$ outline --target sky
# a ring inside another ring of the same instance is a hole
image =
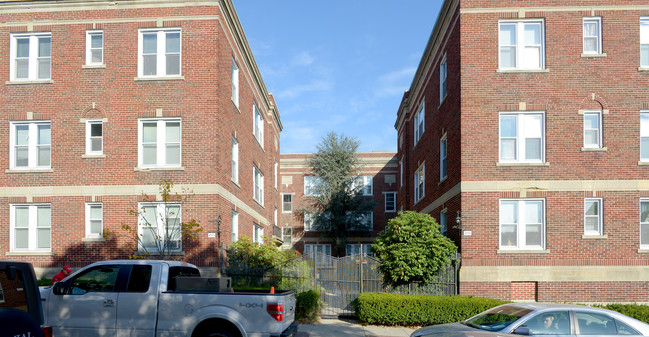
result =
[[[316,147],[327,133],[333,132],[359,140],[359,152],[384,151],[396,152],[397,134],[394,125],[403,94],[409,88],[444,0],[232,0],[267,89],[274,96],[283,124],[280,141],[281,153],[309,153],[318,151]]]

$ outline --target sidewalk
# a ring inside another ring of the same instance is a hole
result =
[[[340,337],[408,337],[415,329],[400,327],[368,326],[362,326],[353,320],[347,319],[321,319],[320,324],[299,324],[298,333],[296,337],[329,337],[333,336]]]

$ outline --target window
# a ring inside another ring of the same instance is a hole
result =
[[[352,190],[356,190],[359,189],[359,192],[364,196],[372,196],[373,194],[373,177],[371,176],[357,176],[352,179]]]
[[[147,292],[149,289],[151,279],[152,271],[152,265],[133,265],[130,276],[128,280],[127,292]]]
[[[403,185],[404,167],[403,160],[401,160],[399,161],[400,175],[400,187],[404,186]]]
[[[640,238],[641,240],[640,245],[641,249],[649,249],[649,199],[640,199]]]
[[[441,104],[447,95],[447,61],[446,56],[445,54],[440,63],[440,67],[439,71],[440,79],[439,90],[440,104]]]
[[[422,104],[418,112],[415,114],[414,119],[414,143],[416,147],[416,145],[421,137],[424,131],[424,111],[425,111],[424,107],[424,103],[422,101]]]
[[[322,179],[318,177],[314,176],[305,176],[304,179],[304,195],[307,196],[319,196],[320,194],[320,190],[319,190],[322,183]]]
[[[86,238],[101,238],[103,233],[103,207],[102,203],[86,203]]]
[[[141,119],[139,122],[139,167],[144,168],[167,167],[180,167],[181,161],[181,119]]]
[[[264,204],[264,177],[260,170],[255,166],[253,166],[253,177],[254,187],[253,196],[254,200],[255,200],[262,205]]]
[[[499,68],[502,70],[537,70],[544,69],[544,39],[544,24],[543,20],[504,20],[499,22]]]
[[[397,192],[386,192],[384,193],[385,203],[385,212],[396,212],[397,209],[396,204],[396,196]]]
[[[176,77],[181,75],[181,29],[161,29],[159,30],[140,30],[138,43],[139,49],[138,77]]]
[[[51,79],[51,33],[32,33],[24,34],[11,34],[10,45],[10,55],[11,60],[10,75],[11,81],[32,81],[47,80]]]
[[[263,149],[264,137],[264,122],[263,117],[260,111],[255,103],[253,101],[253,108],[254,130],[254,135],[257,140],[262,147]]]
[[[282,212],[288,213],[292,212],[292,194],[282,194]]]
[[[103,31],[86,31],[86,65],[94,66],[103,64]]]
[[[640,23],[640,64],[641,68],[649,68],[649,18],[641,18]]]
[[[614,335],[618,334],[615,320],[611,317],[602,313],[586,312],[575,311],[574,312],[579,329],[580,335]]]
[[[585,17],[583,20],[583,54],[602,54],[601,25],[601,17]]]
[[[233,58],[232,63],[232,100],[237,108],[239,107],[239,69],[237,64],[235,60]]]
[[[11,251],[51,252],[51,209],[49,204],[41,204],[37,205],[31,204],[20,204],[16,205],[10,205],[10,233]]]
[[[86,155],[103,155],[103,120],[87,120],[86,123]]]
[[[140,210],[138,234],[141,238],[139,245],[140,250],[150,252],[157,252],[161,250],[180,251],[182,247],[182,228],[181,221],[182,217],[180,204],[158,203],[139,203],[138,209]]]
[[[445,134],[440,140],[440,181],[444,180],[447,176],[447,135]]]
[[[28,170],[37,169],[51,169],[51,125],[49,121],[41,121],[37,122],[11,122],[10,125],[10,169],[24,169]]]
[[[443,235],[447,235],[447,210],[445,209],[440,212],[440,223],[439,221],[440,229],[440,233]]]
[[[238,165],[239,149],[239,145],[237,140],[233,137],[232,140],[232,163],[231,167],[232,173],[232,180],[236,183],[238,183],[238,172],[239,168]]]
[[[425,166],[423,165],[419,167],[419,169],[415,172],[414,179],[414,187],[415,185],[414,194],[414,198],[416,204],[419,201],[424,197],[425,193],[424,186],[425,188]]]
[[[500,113],[500,162],[509,163],[542,163],[544,160],[544,113],[540,112],[524,113]]]
[[[640,115],[640,161],[645,162],[649,162],[649,111],[642,111]]]
[[[602,199],[596,198],[586,198],[584,201],[584,235],[603,235],[603,229],[602,222],[603,224],[602,205]]]
[[[312,212],[308,211],[304,212],[304,231],[313,231],[317,230],[315,227],[315,214]]]
[[[282,247],[283,247],[287,248],[292,246],[292,227],[283,227],[282,230]]]
[[[71,284],[68,295],[83,295],[92,292],[112,292],[116,290],[115,287],[120,268],[118,265],[103,265],[90,268],[75,276],[70,282]]]
[[[523,199],[519,200],[509,199],[500,200],[500,249],[544,249],[544,236],[545,226],[544,201],[539,199]]]
[[[262,244],[264,243],[263,238],[263,228],[260,226],[256,224],[253,224],[253,242],[257,243]]]
[[[278,222],[278,212],[277,208],[274,208],[274,218],[273,218],[274,220],[273,225],[276,226],[277,226]]]
[[[238,238],[239,216],[236,211],[232,211],[232,226],[231,230],[232,238],[231,237],[232,243],[237,242]]]
[[[315,254],[318,254],[331,255],[331,245],[329,244],[305,244],[304,247],[304,255],[314,257]]]
[[[602,124],[601,111],[584,111],[584,148],[602,148],[601,134],[602,136]]]
[[[371,249],[370,250],[371,245],[369,244],[347,244],[346,247],[346,256],[357,255],[368,256],[372,256]]]
[[[528,319],[523,323],[522,327],[526,327],[530,329],[530,335],[570,335],[570,311],[544,311]]]
[[[274,163],[274,186],[276,190],[278,187],[278,164],[276,160]]]
[[[347,215],[346,229],[350,231],[373,231],[373,210],[365,213],[355,213],[349,212],[345,215]]]

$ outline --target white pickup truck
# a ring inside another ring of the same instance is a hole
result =
[[[199,270],[193,265],[175,261],[128,260],[124,261],[105,261],[92,264],[72,274],[52,287],[41,290],[45,323],[53,328],[54,336],[77,336],[81,337],[120,336],[138,337],[169,336],[199,337],[208,336],[235,337],[289,337],[297,334],[297,324],[294,320],[295,306],[295,297],[292,291],[272,293],[257,291],[233,291],[227,279],[201,278]]]

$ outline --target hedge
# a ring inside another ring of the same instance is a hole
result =
[[[609,310],[615,311],[633,318],[637,319],[646,323],[649,323],[649,306],[645,305],[627,304],[610,304],[606,305],[599,306]]]
[[[406,295],[383,293],[363,293],[353,302],[358,320],[363,324],[394,326],[422,326],[462,321],[488,309],[507,302],[493,299],[467,296],[439,296],[417,295]]]
[[[314,290],[308,290],[310,291],[303,292],[296,294],[296,310],[295,315],[297,320],[301,321],[310,322],[314,322],[318,320],[320,312],[320,296],[318,292]]]

